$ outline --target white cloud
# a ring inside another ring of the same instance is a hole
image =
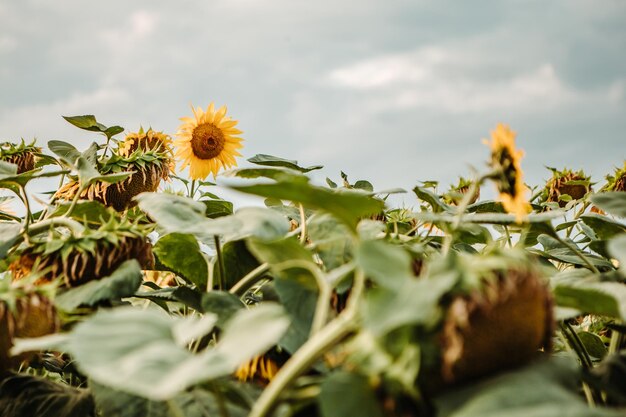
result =
[[[529,70],[514,72],[509,77],[489,78],[493,63],[478,54],[463,53],[451,48],[430,46],[402,54],[387,55],[370,59],[331,71],[328,75],[329,83],[335,87],[352,89],[366,93],[373,110],[388,110],[420,107],[452,113],[471,113],[505,109],[533,112],[572,102],[580,97],[578,92],[564,84],[557,74],[552,64],[548,62]],[[461,72],[462,68],[474,68],[474,71]]]

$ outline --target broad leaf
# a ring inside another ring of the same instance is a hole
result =
[[[48,148],[54,153],[63,161],[70,166],[74,167],[78,158],[82,155],[74,146],[69,143],[62,141],[56,140],[48,141]]]
[[[72,311],[81,306],[94,306],[104,301],[113,300],[118,300],[124,297],[130,297],[135,293],[141,284],[142,280],[142,274],[140,265],[136,260],[132,259],[120,265],[110,276],[97,280],[92,281],[80,286],[68,290],[55,298],[55,305],[59,308],[66,311]]]
[[[319,165],[307,167],[300,167],[297,161],[293,160],[289,160],[269,155],[263,154],[258,154],[253,157],[249,158],[248,161],[249,162],[259,165],[279,167],[283,167],[293,169],[302,172],[308,172],[313,170],[317,170],[323,168],[323,166]]]
[[[344,371],[340,371],[330,375],[324,379],[321,385],[321,391],[317,399],[321,412],[321,417],[344,417],[348,416],[371,417],[383,417],[384,415],[380,404],[377,400],[374,388],[367,377],[357,374]]]
[[[4,259],[11,248],[20,240],[21,234],[21,225],[17,223],[11,222],[0,222],[0,259]]]
[[[195,237],[189,234],[175,233],[170,233],[160,238],[154,247],[153,251],[157,257],[160,263],[186,280],[200,288],[206,288],[208,276],[208,266],[205,258]]]
[[[368,277],[381,287],[398,289],[404,285],[406,281],[414,278],[412,271],[411,264],[412,260],[408,253],[400,247],[379,240],[377,241],[365,241],[360,243],[356,250],[355,261],[361,267]]]
[[[600,208],[610,214],[621,217],[626,217],[626,193],[622,192],[603,192],[599,193],[593,194],[589,196],[590,201],[592,202]]]

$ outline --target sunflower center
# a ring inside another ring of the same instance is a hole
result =
[[[192,135],[191,144],[194,155],[200,159],[206,160],[215,158],[221,153],[224,148],[225,142],[225,138],[221,129],[211,123],[205,123],[200,125],[199,125],[193,130]]]

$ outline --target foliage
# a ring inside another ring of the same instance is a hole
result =
[[[142,416],[424,416],[623,416],[626,394],[623,381],[626,326],[626,202],[621,169],[607,177],[607,184],[598,187],[581,171],[551,169],[553,176],[531,198],[523,181],[521,157],[512,130],[501,124],[491,136],[488,170],[457,182],[439,193],[437,181],[420,182],[412,190],[413,207],[392,207],[387,196],[404,190],[377,191],[372,181],[350,180],[345,172],[321,185],[316,179],[321,165],[303,166],[293,160],[262,154],[248,158],[250,165],[224,173],[229,179],[218,184],[175,172],[169,135],[154,131],[130,133],[124,141],[114,138],[125,129],[101,124],[93,115],[65,117],[70,124],[102,137],[81,150],[61,140],[47,142],[53,158],[33,144],[3,144],[0,165],[0,187],[15,195],[21,214],[3,213],[0,223],[0,357],[8,358],[0,376],[0,416],[52,415],[137,417]],[[58,177],[62,184],[37,213],[25,188],[31,182]],[[219,118],[221,132],[238,132],[224,110],[211,107],[200,119],[189,119],[214,139],[210,119]],[[265,206],[241,208],[220,196],[223,187],[264,198]],[[495,182],[499,201],[480,200],[480,192],[488,180]],[[232,165],[234,160],[204,161],[205,172]],[[237,152],[215,142],[215,154],[231,157]],[[9,157],[31,151],[32,167]],[[185,155],[195,151],[190,131]],[[44,312],[52,325],[40,328]]]

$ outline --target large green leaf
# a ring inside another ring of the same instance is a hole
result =
[[[108,208],[99,202],[95,201],[79,200],[75,205],[70,217],[82,223],[87,223],[98,226],[109,221],[111,217],[116,215],[112,208]],[[69,202],[65,204],[59,204],[53,212],[52,211],[51,217],[63,216],[68,210],[71,205]]]
[[[565,359],[555,359],[536,363],[519,370],[507,373],[451,391],[437,398],[435,402],[438,417],[564,417],[616,417],[624,414],[622,412],[599,408],[590,408],[578,393],[578,384],[579,376],[574,364]]]
[[[297,161],[284,159],[282,158],[264,154],[258,154],[248,159],[248,163],[249,162],[259,165],[278,167],[283,167],[288,168],[302,172],[308,172],[313,170],[317,170],[323,168],[323,166],[319,165],[307,167],[303,167],[299,166]]]
[[[0,417],[90,417],[95,415],[95,403],[88,390],[70,387],[65,384],[56,383],[49,379],[25,374],[16,374],[8,377],[0,382]]]
[[[589,196],[590,201],[592,202],[600,208],[610,214],[621,217],[626,217],[626,192],[603,192],[599,193],[593,194]]]
[[[542,234],[538,238],[538,242],[544,246],[545,250],[544,254],[548,257],[559,261],[576,265],[583,266],[587,264],[571,249],[564,245],[558,240],[550,236]],[[608,268],[613,268],[613,266],[610,262],[603,258],[581,250],[580,251],[590,263],[597,267]],[[575,246],[577,245],[572,241],[568,241],[570,245]]]
[[[422,187],[416,186],[413,190],[419,199],[428,203],[431,207],[434,213],[449,212],[453,211],[452,207],[444,203],[438,195],[427,189]]]
[[[304,175],[299,171],[293,169],[277,167],[273,168],[260,168],[245,168],[228,171],[225,175],[248,179],[265,178],[276,180],[288,180],[300,177]]]
[[[354,230],[358,222],[361,218],[380,213],[384,207],[384,201],[372,197],[370,193],[357,190],[345,189],[330,189],[309,184],[305,176],[300,179],[283,180],[268,184],[232,186],[236,190],[265,197],[291,201],[302,204],[307,207],[329,212]]]
[[[11,222],[0,222],[0,259],[4,259],[11,248],[17,243],[21,236],[21,225],[17,223]]]
[[[339,371],[330,375],[324,379],[321,385],[321,391],[317,399],[320,409],[322,417],[344,417],[348,416],[371,417],[383,417],[384,415],[380,404],[376,399],[376,394],[367,377],[357,374],[343,371]]]
[[[315,252],[319,255],[323,262],[326,269],[329,270],[339,267],[349,260],[352,254],[352,240],[345,225],[341,223],[334,217],[328,214],[322,213],[318,213],[310,218],[307,222],[307,228],[308,236],[314,247]]]
[[[88,161],[85,157],[81,156],[76,159],[76,167],[81,187],[85,188],[89,186],[89,185],[98,181],[109,183],[115,183],[123,181],[130,177],[134,173],[131,171],[127,171],[109,174],[100,174],[90,161]]]
[[[222,327],[239,311],[246,307],[241,300],[236,296],[228,292],[222,291],[210,291],[202,295],[201,302],[201,307],[203,312],[215,314],[218,317],[217,326]]]
[[[626,320],[626,285],[616,282],[603,282],[595,275],[586,270],[577,269],[574,270],[562,272],[552,278],[551,283],[557,305],[564,307],[574,308],[583,312],[619,318]]]
[[[284,236],[289,230],[289,224],[284,217],[272,210],[260,207],[249,207],[238,210],[235,214],[214,219],[206,219],[206,207],[203,203],[195,201],[189,198],[163,193],[142,193],[137,198],[140,208],[151,217],[168,233],[188,233],[193,235],[205,244],[214,246],[214,235],[222,235],[226,241],[241,239],[252,235],[265,240],[272,240]]]
[[[626,233],[626,225],[613,220],[605,216],[594,213],[591,213],[581,216],[582,221],[594,231],[598,238],[607,240],[619,234]]]
[[[119,126],[114,126],[108,127],[100,123],[96,120],[95,116],[91,115],[81,115],[79,116],[63,116],[63,118],[71,124],[81,129],[94,132],[98,132],[103,133],[109,138],[121,132],[125,129]]]
[[[94,306],[104,301],[113,300],[118,300],[124,297],[129,297],[133,295],[141,285],[142,279],[142,274],[140,265],[136,260],[132,259],[120,265],[110,276],[97,280],[92,281],[80,286],[68,290],[55,298],[55,305],[62,310],[68,311],[72,311],[81,306]]]
[[[104,417],[206,417],[219,416],[221,411],[220,404],[224,404],[229,417],[244,417],[250,412],[246,408],[236,405],[224,398],[219,398],[218,394],[199,388],[194,388],[178,394],[168,401],[155,401],[104,386],[90,381],[90,387],[98,408]]]
[[[614,258],[618,260],[619,264],[619,269],[624,277],[626,277],[626,235],[621,235],[611,240],[608,244],[608,251]]]
[[[358,265],[362,268],[366,275],[381,287],[397,289],[405,285],[406,281],[414,278],[411,265],[412,260],[409,254],[400,247],[383,241],[378,240],[376,241],[364,241],[359,244],[356,249],[355,259]]]
[[[205,258],[195,237],[189,234],[177,233],[171,233],[161,237],[153,248],[153,250],[160,263],[183,278],[201,288],[206,288],[208,276],[208,266]]]
[[[60,158],[64,162],[70,166],[74,167],[78,158],[82,155],[74,146],[66,142],[57,140],[48,141],[48,148]]]
[[[186,348],[192,340],[199,338],[208,333],[216,322],[216,316],[173,318],[158,310],[122,307],[107,311],[102,311],[75,326],[71,333],[47,336],[35,339],[17,339],[13,353],[44,349],[60,350],[72,354],[80,371],[100,384],[153,400],[164,400],[172,398],[187,388],[204,381],[216,379],[233,373],[240,364],[265,351],[277,342],[288,327],[289,322],[280,306],[265,304],[252,309],[239,311],[227,324],[218,343],[196,354]]]
[[[242,278],[260,265],[256,258],[251,254],[247,247],[245,240],[233,240],[225,243],[222,247],[222,259],[223,259],[225,274],[224,287],[227,291],[238,282]],[[219,277],[219,268],[215,268],[214,272]]]

